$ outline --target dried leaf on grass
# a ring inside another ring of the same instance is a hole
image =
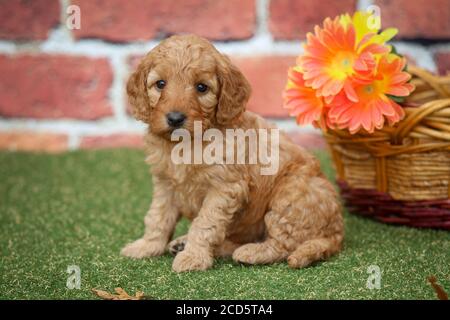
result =
[[[429,282],[435,291],[438,299],[441,300],[448,300],[448,296],[444,289],[438,284],[437,285],[437,280],[435,276],[429,276],[428,279]]]
[[[107,300],[145,300],[150,298],[146,296],[145,296],[143,292],[141,291],[137,291],[134,296],[130,296],[125,290],[119,287],[115,289],[116,294],[101,290],[96,289],[92,289],[92,292],[102,299]]]

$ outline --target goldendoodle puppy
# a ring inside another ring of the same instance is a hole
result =
[[[336,193],[331,183],[325,179],[315,158],[289,140],[282,132],[279,136],[277,170],[274,174],[261,174],[262,163],[242,164],[212,163],[178,164],[172,160],[172,150],[179,141],[172,141],[171,136],[175,129],[184,129],[194,134],[195,122],[200,121],[202,133],[211,128],[223,133],[228,129],[261,129],[270,130],[275,128],[259,116],[244,110],[251,90],[243,74],[233,65],[227,57],[221,54],[206,40],[193,35],[174,36],[163,41],[146,55],[128,81],[127,91],[134,116],[149,125],[146,141],[148,157],[154,184],[153,200],[145,219],[145,232],[142,238],[125,246],[121,251],[122,255],[133,258],[143,258],[161,255],[167,250],[176,254],[172,269],[177,272],[209,269],[213,264],[215,256],[231,256],[236,261],[247,264],[265,264],[286,260],[291,268],[301,268],[336,253],[340,250],[344,234],[341,207]],[[182,215],[192,220],[188,234],[169,243],[176,224]],[[271,145],[277,144],[269,134],[267,139]],[[253,152],[246,148],[247,157]]]

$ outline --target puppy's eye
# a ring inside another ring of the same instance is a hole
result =
[[[203,93],[207,91],[208,90],[208,86],[202,83],[198,83],[196,86],[196,90],[201,93]]]
[[[164,88],[166,84],[165,80],[158,80],[156,83],[156,87],[160,90],[164,89]]]

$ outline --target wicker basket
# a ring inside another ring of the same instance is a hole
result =
[[[362,133],[351,135],[345,131],[334,130],[324,133],[332,154],[336,169],[342,196],[349,211],[374,218],[382,222],[420,227],[450,229],[450,76],[439,77],[419,68],[411,66],[407,69],[413,76],[412,82],[417,88],[404,104],[406,116],[396,127],[386,127],[372,134]]]

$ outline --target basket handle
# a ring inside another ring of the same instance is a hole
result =
[[[432,101],[426,103],[412,112],[403,120],[392,134],[391,139],[391,144],[398,145],[402,144],[404,138],[413,130],[415,126],[419,123],[425,118],[434,113],[450,106],[450,98],[445,99],[441,99]]]

